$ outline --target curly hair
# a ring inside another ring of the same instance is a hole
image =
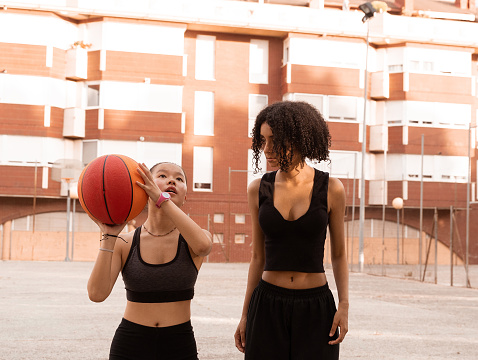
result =
[[[298,152],[302,165],[306,159],[313,161],[325,161],[329,160],[329,147],[331,144],[331,137],[329,133],[328,126],[320,112],[310,104],[302,101],[281,101],[270,105],[263,109],[257,116],[252,132],[253,165],[255,174],[262,170],[259,166],[260,156],[265,142],[260,133],[261,127],[266,122],[270,127],[274,138],[273,145],[273,151],[278,157],[279,168],[283,171],[287,171],[291,165],[294,153]]]

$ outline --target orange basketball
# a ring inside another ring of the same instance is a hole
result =
[[[141,213],[147,203],[148,197],[145,191],[136,184],[136,181],[143,183],[143,179],[137,171],[138,163],[129,157],[122,155],[104,155],[93,160],[84,168],[79,178],[78,185],[78,194],[80,203],[82,207],[89,215],[103,223],[108,224],[120,224],[133,219]]]

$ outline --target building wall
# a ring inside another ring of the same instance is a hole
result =
[[[246,195],[247,184],[253,177],[249,156],[250,128],[258,109],[255,100],[270,104],[281,99],[304,100],[313,103],[327,118],[332,137],[331,162],[317,165],[345,183],[348,209],[360,202],[361,161],[365,163],[367,219],[374,216],[369,207],[385,205],[391,210],[391,199],[403,197],[406,207],[417,208],[420,203],[420,183],[421,139],[424,138],[424,206],[428,208],[453,206],[462,210],[466,205],[469,127],[471,123],[471,200],[477,200],[476,120],[478,104],[476,91],[477,47],[451,43],[437,36],[435,45],[411,39],[407,29],[390,44],[372,36],[367,65],[364,35],[359,14],[292,7],[288,23],[281,23],[275,12],[286,7],[272,7],[268,22],[256,13],[258,23],[248,27],[190,23],[186,20],[138,19],[132,14],[121,17],[100,16],[90,19],[68,21],[51,11],[11,9],[0,13],[0,21],[13,30],[0,36],[0,86],[0,214],[1,224],[32,213],[29,203],[37,202],[37,211],[45,212],[64,207],[67,184],[55,180],[52,167],[57,159],[75,159],[83,165],[105,153],[120,152],[150,166],[159,161],[173,161],[182,165],[188,175],[189,195],[184,210],[202,226],[217,234],[209,261],[249,261],[251,234]],[[200,124],[207,127],[209,121],[198,100],[205,94],[214,100],[212,111],[213,127],[202,132]],[[296,28],[292,22],[308,22],[306,14],[316,17],[329,16],[320,28]],[[198,148],[212,148],[212,164],[193,155]],[[212,71],[204,61],[203,44],[212,47]],[[394,23],[401,16],[375,18],[377,24]],[[254,5],[237,2],[237,18],[245,17],[244,7]],[[367,136],[365,158],[361,155],[364,121]],[[348,28],[338,31],[332,18],[347,22]],[[201,172],[203,162],[213,168],[211,178]],[[448,22],[452,31],[457,24],[440,20],[441,26]],[[210,189],[199,188],[204,181],[209,182]],[[205,77],[201,72],[208,69],[212,72]],[[363,76],[366,65],[370,77]],[[24,28],[36,29],[26,34]],[[470,247],[477,253],[478,245]],[[364,101],[365,84],[368,90]]]

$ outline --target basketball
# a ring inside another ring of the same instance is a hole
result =
[[[84,168],[79,178],[78,185],[78,195],[81,206],[90,216],[101,222],[109,225],[120,224],[133,219],[141,213],[147,203],[148,197],[147,193],[135,183],[138,181],[143,183],[143,179],[137,171],[138,163],[129,157],[122,155],[104,155],[93,160]]]

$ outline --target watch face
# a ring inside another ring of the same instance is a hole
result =
[[[170,194],[167,192],[162,192],[162,197],[166,199],[170,199]]]

